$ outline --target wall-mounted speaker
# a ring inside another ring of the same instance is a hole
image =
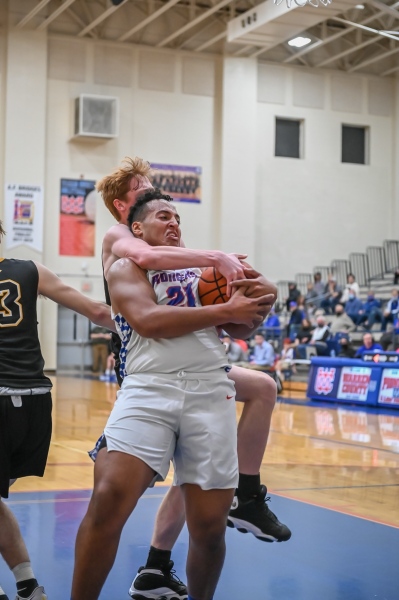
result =
[[[75,114],[74,133],[75,137],[85,138],[114,138],[118,136],[119,128],[119,99],[115,97],[81,94],[75,101]]]

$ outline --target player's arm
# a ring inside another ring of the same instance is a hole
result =
[[[75,289],[67,285],[57,276],[41,264],[35,262],[39,275],[38,293],[48,298],[61,305],[87,317],[94,323],[98,325],[109,329],[115,331],[115,326],[110,314],[110,307],[103,303],[98,301],[94,301],[85,296]]]
[[[186,307],[167,305],[158,305],[154,291],[147,279],[145,272],[132,261],[125,259],[120,259],[110,269],[108,273],[108,284],[114,311],[122,314],[131,326],[139,335],[149,338],[174,338],[208,327],[217,326],[228,321],[245,324],[251,326],[255,320],[260,318],[259,314],[262,310],[261,303],[266,300],[262,297],[257,299],[247,298],[238,291],[226,304],[200,307]]]
[[[129,258],[144,270],[162,270],[214,266],[226,278],[228,285],[226,294],[230,296],[230,281],[245,278],[244,270],[241,261],[247,255],[237,254],[226,254],[217,250],[195,250],[182,247],[158,246],[151,246],[142,240],[135,238],[127,226],[115,225],[107,232],[104,239],[104,246],[110,249],[111,255],[121,258]],[[107,277],[107,269],[105,264],[105,274]]]

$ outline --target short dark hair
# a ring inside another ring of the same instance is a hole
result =
[[[130,229],[134,221],[143,221],[148,212],[148,203],[154,200],[161,199],[170,202],[174,199],[170,196],[162,193],[160,189],[156,188],[153,190],[151,190],[140,196],[134,206],[131,207],[127,220]]]

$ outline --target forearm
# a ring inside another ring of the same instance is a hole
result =
[[[150,246],[144,243],[137,243],[137,239],[133,244],[131,240],[122,239],[116,242],[112,248],[113,254],[122,258],[129,258],[141,268],[145,270],[157,270],[178,269],[198,267],[217,266],[221,252],[216,250],[214,251],[189,249],[182,247],[160,246]]]
[[[259,328],[261,324],[258,322],[251,327],[243,325],[231,323],[223,324],[222,329],[228,333],[232,337],[236,339],[240,339],[245,340],[250,338]]]
[[[153,305],[138,314],[136,310],[132,315],[122,313],[125,318],[139,335],[149,338],[173,338],[178,337],[209,327],[222,325],[230,316],[225,304],[200,307],[180,307],[167,305]]]

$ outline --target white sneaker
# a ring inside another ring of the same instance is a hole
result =
[[[23,598],[17,594],[15,600],[47,600],[47,596],[45,593],[44,588],[43,586],[39,586],[35,588],[35,589],[32,593],[28,598]]]

